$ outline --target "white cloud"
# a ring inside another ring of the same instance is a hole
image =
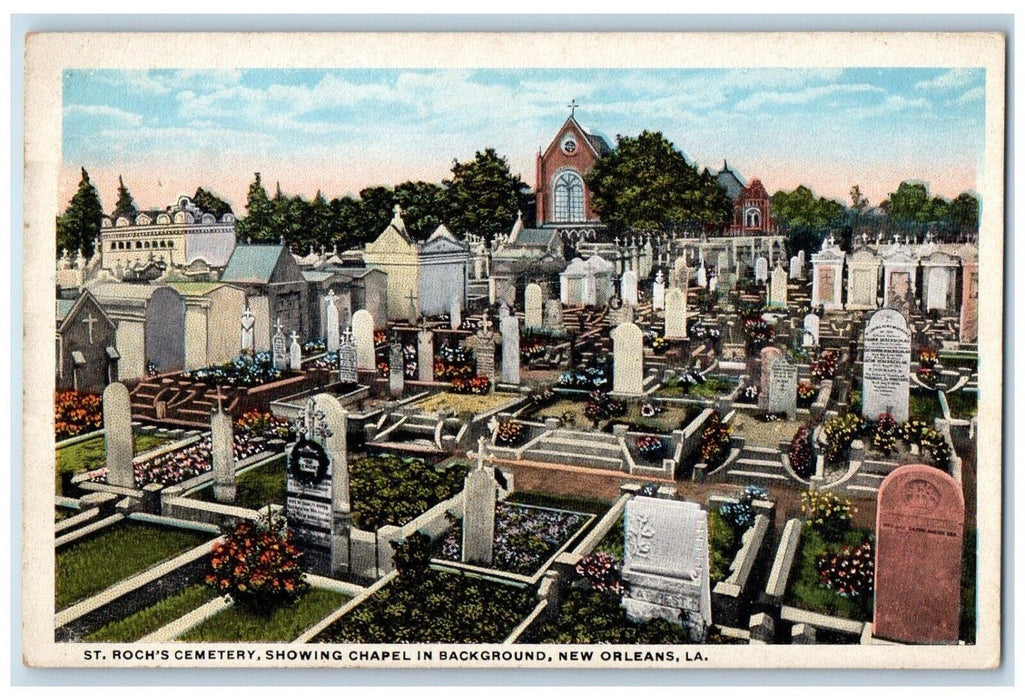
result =
[[[855,118],[866,118],[891,114],[908,110],[921,110],[925,112],[930,112],[932,107],[931,102],[924,98],[909,99],[899,95],[888,95],[881,103],[870,106],[854,108],[847,110],[846,115]]]
[[[979,87],[971,88],[954,101],[959,104],[964,104],[975,101],[985,99],[985,89],[981,86]]]
[[[822,86],[808,87],[800,91],[778,92],[757,92],[739,101],[735,106],[736,110],[749,111],[756,110],[768,105],[786,105],[805,104],[821,98],[836,95],[859,94],[885,94],[885,90],[877,86],[866,84],[857,84],[849,85],[831,84]]]
[[[971,69],[958,68],[949,70],[931,79],[918,82],[915,87],[921,90],[947,90],[955,88],[963,87],[973,81],[975,71]]]
[[[142,123],[143,119],[141,115],[115,107],[106,105],[93,105],[73,104],[65,107],[62,114],[66,117],[78,115],[101,118],[111,120],[129,125],[137,125]]]

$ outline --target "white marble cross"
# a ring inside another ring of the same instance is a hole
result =
[[[93,345],[93,326],[98,320],[90,313],[88,317],[81,322],[87,324],[88,328],[89,343]]]

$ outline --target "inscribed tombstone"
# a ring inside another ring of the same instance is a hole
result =
[[[890,413],[898,423],[907,422],[909,415],[909,382],[911,353],[910,348],[911,338],[906,319],[899,311],[892,309],[882,309],[872,314],[865,329],[862,398],[862,416],[874,421],[880,413]]]

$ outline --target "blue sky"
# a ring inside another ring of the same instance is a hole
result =
[[[163,207],[200,185],[219,193],[241,212],[254,171],[261,171],[269,189],[279,180],[284,191],[312,196],[319,187],[328,197],[358,192],[364,186],[420,179],[439,181],[448,174],[453,159],[466,160],[485,147],[495,147],[528,184],[534,186],[534,157],[556,134],[575,98],[579,122],[614,142],[616,134],[635,135],[644,129],[660,130],[696,164],[718,169],[725,158],[744,178],[760,178],[771,192],[806,184],[820,194],[845,200],[851,185],[858,183],[876,205],[905,178],[926,181],[934,193],[949,197],[975,188],[983,157],[985,73],[982,69],[929,69],[433,70],[69,70],[64,73],[63,160],[60,195],[62,208],[73,192],[83,165],[99,189],[105,209],[112,209],[117,176],[121,173],[140,207]]]

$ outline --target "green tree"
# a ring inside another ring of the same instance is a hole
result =
[[[448,227],[456,234],[473,233],[483,235],[489,239],[498,233],[509,231],[517,218],[517,213],[526,207],[529,201],[529,188],[518,176],[511,173],[506,159],[498,155],[494,148],[487,148],[482,152],[478,151],[473,160],[466,163],[455,162],[452,168],[452,177],[443,183],[447,190]]]
[[[57,218],[57,250],[75,251],[82,250],[86,256],[91,256],[94,251],[95,242],[100,233],[103,213],[98,193],[90,181],[87,171],[82,167],[80,183],[63,214]]]
[[[315,246],[329,248],[334,240],[334,219],[330,205],[325,198],[319,188],[315,196],[308,206],[307,214],[310,226],[310,239]]]
[[[360,240],[358,225],[360,202],[355,198],[347,196],[332,199],[329,204],[332,227],[332,243],[336,243],[340,249],[344,250],[357,244]]]
[[[676,147],[659,132],[644,131],[637,137],[618,136],[615,150],[598,161],[586,178],[592,194],[592,205],[601,218],[615,230],[634,228],[659,228],[669,225],[685,224],[720,227],[732,219],[732,205],[725,192],[707,170],[700,174]]]
[[[256,172],[254,181],[250,186],[248,191],[246,209],[246,215],[239,219],[236,228],[239,235],[249,237],[257,241],[272,241],[277,240],[277,236],[272,229],[273,207],[261,182],[261,174]]]
[[[133,200],[132,196],[124,184],[121,175],[119,175],[119,184],[117,192],[117,200],[114,212],[112,214],[112,218],[116,219],[122,216],[133,221],[138,212]]]
[[[922,221],[928,217],[929,194],[925,184],[902,181],[898,187],[897,191],[889,194],[887,199],[880,205],[895,224],[908,224]]]
[[[790,192],[778,191],[771,198],[772,212],[778,223],[787,233],[791,250],[817,251],[826,232],[840,225],[845,214],[845,208],[839,201],[818,197],[807,187],[802,185]]]
[[[233,213],[230,205],[225,201],[202,187],[198,187],[193,197],[193,202],[202,212],[212,214],[215,218],[219,220],[227,213]]]
[[[395,194],[390,188],[382,186],[374,186],[360,190],[359,208],[357,214],[355,227],[359,242],[363,243],[374,240],[385,230],[393,216],[393,208],[396,203]]]
[[[445,188],[439,184],[420,181],[407,181],[396,186],[394,192],[397,203],[402,207],[404,220],[411,235],[418,239],[423,240],[430,236],[439,225],[448,221],[447,194]]]
[[[947,219],[953,231],[959,234],[978,230],[979,221],[979,200],[973,195],[966,192],[957,196],[950,204],[947,211]]]

